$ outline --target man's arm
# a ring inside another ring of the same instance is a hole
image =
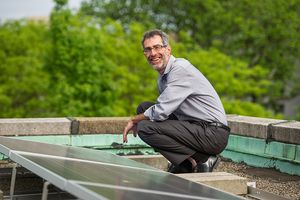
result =
[[[168,75],[167,82],[162,85],[165,89],[161,93],[157,99],[155,104],[146,110],[144,113],[145,116],[149,117],[150,120],[155,121],[163,121],[168,119],[169,115],[175,112],[182,103],[194,92],[193,87],[197,87],[191,84],[193,77],[184,67],[180,66],[175,66],[171,70]]]
[[[144,114],[141,114],[137,115],[131,118],[128,122],[125,128],[124,127],[123,136],[123,142],[126,143],[128,142],[127,136],[128,132],[132,130],[135,137],[136,137],[136,126],[138,122],[143,120],[148,119]]]

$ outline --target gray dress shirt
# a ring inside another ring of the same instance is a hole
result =
[[[201,72],[185,59],[181,58],[176,58],[171,55],[163,75],[159,74],[158,81],[158,89],[160,94],[157,99],[157,103],[145,111],[144,115],[153,121],[162,121],[168,119],[168,116],[173,113],[179,120],[204,120],[210,122],[220,122],[227,125],[227,121],[224,109],[220,99],[214,88]]]

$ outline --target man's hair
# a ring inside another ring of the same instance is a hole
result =
[[[153,37],[157,35],[161,37],[163,44],[164,45],[168,45],[168,35],[164,32],[158,29],[153,29],[155,30],[152,30],[145,32],[142,40],[142,45],[144,48],[144,42],[145,40]]]

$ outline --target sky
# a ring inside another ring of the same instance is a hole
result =
[[[1,22],[5,21],[9,19],[21,19],[27,17],[40,17],[49,16],[50,13],[55,4],[53,0],[0,0],[0,20]],[[78,9],[80,6],[80,2],[83,0],[68,0],[69,8],[74,9]]]

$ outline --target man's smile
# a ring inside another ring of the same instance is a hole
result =
[[[159,64],[161,61],[161,56],[157,57],[154,57],[150,58],[150,62],[153,64]]]

